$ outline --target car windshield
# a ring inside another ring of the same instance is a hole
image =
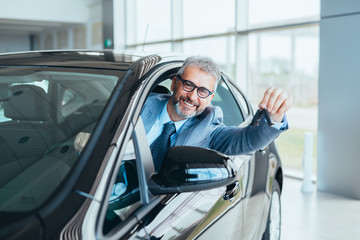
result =
[[[61,68],[27,67],[0,67],[0,211],[13,211],[18,212],[32,210],[40,206],[49,197],[65,178],[79,156],[73,146],[74,140],[77,134],[82,131],[91,132],[96,124],[118,80],[122,78],[124,71],[107,71],[78,68]]]

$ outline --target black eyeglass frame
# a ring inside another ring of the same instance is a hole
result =
[[[197,89],[197,94],[200,98],[204,99],[214,94],[213,92],[204,87],[199,87],[195,85],[192,81],[183,79],[178,73],[176,76],[176,77],[182,81],[182,86],[184,91],[189,92],[195,91],[194,90],[196,87]],[[209,94],[205,97],[200,96],[199,93],[199,89],[203,89],[207,91],[208,93]],[[184,84],[186,83],[190,83],[193,87],[192,91],[191,89],[190,91],[185,89]]]

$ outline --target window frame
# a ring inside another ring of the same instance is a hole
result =
[[[222,74],[222,75],[224,79],[230,86],[228,86],[230,91],[231,92],[233,97],[236,101],[240,109],[243,116],[244,121],[240,124],[241,126],[246,124],[246,125],[250,123],[252,118],[254,114],[250,101],[246,96],[242,90],[235,84],[233,80],[231,80],[228,76],[223,73]],[[237,96],[239,95],[233,92],[236,91],[241,95],[243,99],[246,104],[246,106],[244,106],[243,105]],[[248,109],[246,111],[244,108],[245,107]]]

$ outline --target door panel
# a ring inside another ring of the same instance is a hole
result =
[[[150,223],[132,237],[132,239],[140,239],[150,235],[152,237],[161,238],[162,240],[169,239],[178,239],[176,238],[185,239],[190,234],[203,218],[218,199],[224,191],[225,187],[222,187],[206,191],[183,193],[175,196],[169,200],[163,205],[161,210],[157,213],[155,218]]]
[[[197,237],[204,240],[211,239],[242,239],[243,214],[242,213],[243,209],[243,205],[242,201],[244,197],[245,193],[245,188],[247,184],[248,180],[248,165],[251,155],[240,155],[232,157],[234,161],[239,167],[239,172],[236,187],[237,192],[233,198],[228,200],[224,199],[224,193],[214,205],[210,211],[195,230],[190,236],[190,239]]]
[[[244,239],[256,239],[257,234],[265,229],[261,229],[263,216],[267,211],[265,208],[266,204],[269,200],[269,196],[265,192],[267,182],[268,174],[268,147],[262,151],[255,152],[254,157],[250,160],[249,169],[249,182],[248,187],[244,201],[244,219],[247,219],[244,223],[243,235]]]
[[[154,210],[154,219],[138,232],[133,235],[131,239],[141,239],[147,236],[164,239],[191,239],[195,238],[202,239],[217,239],[213,236],[217,236],[221,239],[241,239],[242,219],[242,199],[245,193],[244,189],[244,185],[247,181],[247,173],[246,168],[250,155],[236,156],[233,160],[239,168],[237,189],[236,194],[232,200],[225,200],[223,197],[226,191],[226,187],[222,187],[200,192],[183,193],[175,195],[167,201],[157,206],[157,210]],[[220,229],[226,229],[226,231],[220,231]]]

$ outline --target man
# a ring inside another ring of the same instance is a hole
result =
[[[282,131],[287,129],[287,123],[283,116],[292,104],[292,98],[288,94],[280,89],[272,88],[267,89],[259,105],[259,109],[266,109],[275,125],[271,126],[263,118],[258,126],[248,126],[244,128],[225,126],[222,122],[222,110],[218,107],[210,106],[211,100],[213,99],[217,85],[220,79],[220,72],[216,64],[212,59],[196,56],[198,57],[190,57],[185,60],[177,75],[173,78],[171,88],[173,92],[172,96],[159,94],[151,95],[147,100],[144,106],[141,114],[146,132],[149,145],[150,143],[156,171],[158,171],[165,153],[170,146],[179,145],[197,146],[213,149],[229,155],[235,155],[250,152],[260,149],[265,146],[277,137]],[[81,150],[85,146],[90,134],[80,133],[75,140],[75,148]],[[165,134],[165,130],[170,132]]]

